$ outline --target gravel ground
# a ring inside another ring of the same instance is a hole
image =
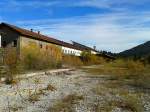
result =
[[[60,101],[66,96],[73,94],[83,96],[83,99],[74,104],[70,107],[76,112],[133,112],[136,110],[133,110],[125,105],[118,106],[118,103],[109,103],[114,101],[121,102],[122,102],[123,98],[119,93],[119,90],[111,88],[108,88],[103,85],[106,81],[104,76],[92,76],[89,74],[81,70],[76,70],[72,71],[67,72],[69,73],[56,74],[58,73],[52,74],[47,74],[39,75],[24,79],[20,79],[17,83],[18,84],[10,85],[0,84],[0,112],[53,112],[47,108],[52,107]],[[146,94],[140,94],[140,97],[138,97],[142,103],[143,108],[142,112],[150,112],[150,97],[149,93],[144,93]],[[37,96],[37,98],[30,99],[31,96]],[[45,89],[49,86],[47,85],[51,85],[49,89]],[[135,92],[131,89],[131,93]],[[96,87],[98,87],[98,91]],[[65,112],[67,111],[63,111],[61,112]]]

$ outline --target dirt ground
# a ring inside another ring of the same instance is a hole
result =
[[[135,93],[133,88],[127,87],[114,87],[110,81],[115,83],[114,80],[110,79],[108,74],[107,76],[103,75],[95,75],[88,73],[81,69],[76,69],[78,70],[73,70],[66,73],[37,75],[29,78],[25,78],[17,80],[11,85],[1,84],[0,87],[0,112],[150,112],[150,96],[149,91],[142,93]],[[96,66],[91,66],[94,67]]]

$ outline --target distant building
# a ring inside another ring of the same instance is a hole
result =
[[[82,49],[82,51],[88,51],[92,53],[90,54],[98,54],[100,52],[96,50],[96,46],[94,46],[94,48],[89,47],[80,43],[73,41],[72,42],[73,46],[74,46],[78,48]]]
[[[94,49],[83,45],[73,41],[73,43],[72,44],[58,40],[54,38],[43,35],[38,31],[39,32],[34,32],[33,29],[29,30],[24,29],[16,26],[5,23],[1,23],[0,26],[0,47],[5,48],[12,48],[16,49],[18,55],[21,55],[21,51],[23,47],[27,46],[32,43],[35,43],[39,48],[48,50],[48,46],[52,46],[51,45],[58,47],[60,50],[61,48],[62,53],[65,54],[71,55],[80,56],[82,51],[89,51],[93,54],[97,54],[99,52]]]

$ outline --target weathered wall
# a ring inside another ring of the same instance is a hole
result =
[[[61,50],[61,46],[56,45],[51,43],[46,42],[33,39],[25,37],[26,36],[20,36],[20,47],[22,48],[27,47],[31,45],[37,46],[40,50],[44,50],[51,51],[55,49],[53,48],[57,48]]]
[[[0,32],[1,30],[3,32],[2,37],[2,44],[3,46],[4,42],[6,43],[6,47],[13,47],[13,45],[12,45],[14,40],[17,40],[17,48],[19,48],[19,34],[10,29],[10,28],[4,26],[0,28]]]
[[[11,29],[7,27],[3,26],[0,27],[0,32],[2,32],[1,37],[1,47],[5,49],[3,49],[4,52],[3,53],[4,63],[7,63],[8,65],[8,61],[9,63],[13,61],[12,60],[15,62],[19,57],[20,51],[20,43],[19,34],[14,31]],[[17,43],[16,46],[14,46],[14,41],[18,42]]]
[[[21,52],[20,50],[21,57],[26,54],[26,51],[25,50],[29,49],[34,47],[35,49],[42,53],[45,52],[49,53],[50,54],[57,59],[61,59],[62,57],[61,46],[60,46],[46,42],[33,39],[22,36],[20,36],[20,46]]]

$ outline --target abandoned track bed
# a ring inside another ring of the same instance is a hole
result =
[[[26,78],[18,79],[15,84],[9,85],[1,84],[0,89],[0,112],[62,112],[117,112],[132,112],[137,111],[150,112],[150,98],[149,93],[134,94],[134,89],[130,88],[126,90],[118,87],[117,89],[108,87],[111,85],[106,85],[110,81],[109,76],[99,75],[94,75],[86,72],[81,69],[77,70],[70,70],[67,72],[62,72],[58,74],[57,73],[53,74],[47,73],[40,75],[34,75],[31,77]],[[136,104],[139,99],[141,104]],[[133,100],[129,101],[128,102],[128,97]],[[135,107],[140,106],[137,108]]]

